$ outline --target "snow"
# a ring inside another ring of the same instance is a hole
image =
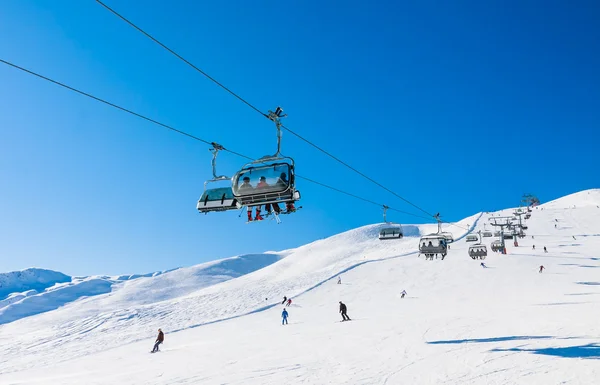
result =
[[[54,310],[0,325],[0,384],[269,384],[292,383],[327,384],[514,384],[595,383],[600,371],[600,326],[597,321],[600,316],[600,210],[600,190],[588,190],[534,208],[525,239],[519,239],[519,248],[507,243],[508,255],[489,253],[485,269],[467,256],[468,243],[463,239],[469,231],[483,230],[490,217],[511,215],[512,209],[474,215],[459,222],[460,227],[445,225],[443,230],[452,232],[455,239],[446,258],[430,261],[417,257],[418,236],[436,231],[436,225],[404,225],[405,239],[379,241],[377,235],[382,225],[369,225],[294,249],[249,256],[246,264],[232,260],[114,284],[111,293],[76,300]],[[165,343],[158,354],[148,354],[159,327],[165,332]],[[282,296],[294,299],[289,309],[289,325],[281,326]],[[339,323],[338,300],[346,304],[352,321]],[[252,261],[256,258],[264,265],[258,268]],[[540,265],[547,267],[543,273],[537,273]],[[403,289],[409,294],[400,300]],[[493,238],[483,239],[488,246]],[[221,274],[229,279],[218,281]]]

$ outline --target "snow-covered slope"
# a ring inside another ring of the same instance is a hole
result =
[[[600,211],[592,199],[571,197],[534,208],[525,239],[519,239],[519,248],[507,243],[508,255],[489,253],[485,269],[467,256],[466,230],[450,226],[456,240],[444,261],[416,257],[418,234],[431,232],[436,226],[404,226],[408,236],[399,241],[379,241],[376,236],[380,225],[367,226],[279,254],[286,257],[250,274],[164,301],[106,311],[113,304],[129,303],[127,299],[104,294],[103,303],[79,301],[57,310],[0,326],[0,343],[6,349],[0,359],[0,383],[129,384],[278,384],[282,383],[333,384],[517,384],[594,383],[600,374],[599,314],[600,309]],[[499,212],[472,216],[457,225],[481,230],[491,215],[509,215],[512,209]],[[292,297],[289,326],[280,326],[281,296]],[[148,355],[158,326],[167,334],[160,354]],[[348,306],[351,322],[340,324],[336,305],[342,299]],[[402,289],[408,290],[408,298],[400,299]],[[342,274],[342,285],[335,284],[337,275]],[[538,267],[543,264],[547,270],[538,274]]]
[[[0,325],[33,315],[54,310],[76,301],[84,301],[85,305],[76,304],[78,308],[88,314],[95,314],[102,310],[116,309],[149,304],[183,296],[196,290],[238,277],[273,263],[281,257],[277,254],[271,253],[252,255],[246,255],[205,263],[191,267],[139,275],[72,277],[60,273],[47,270],[31,269],[6,274],[12,284],[5,286],[7,292],[22,288],[37,288],[39,292],[33,289],[18,293],[12,293],[0,302]],[[108,297],[88,298],[109,293]],[[71,314],[68,307],[65,314]],[[78,313],[75,317],[79,317],[83,313]]]

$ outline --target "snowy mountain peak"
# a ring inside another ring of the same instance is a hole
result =
[[[5,300],[7,296],[13,293],[29,291],[42,291],[59,283],[67,282],[71,280],[71,277],[62,273],[56,271],[38,268],[29,268],[24,270],[5,273],[0,273],[0,301]]]

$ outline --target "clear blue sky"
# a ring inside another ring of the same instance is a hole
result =
[[[281,105],[288,114],[286,125],[430,212],[439,212],[451,222],[480,211],[516,206],[523,192],[537,193],[542,202],[583,189],[598,187],[600,104],[600,4],[596,1],[498,1],[340,2],[305,1],[297,2],[145,1],[106,0],[108,4],[264,111]],[[270,222],[247,225],[237,211],[200,215],[194,207],[211,172],[208,146],[0,64],[0,272],[38,265],[75,275],[135,273],[166,269],[239,254],[289,248],[382,219],[382,209],[306,182],[300,182],[303,211],[284,217],[281,225]],[[0,2],[0,57],[254,158],[275,152],[275,131],[272,124],[92,1],[43,1],[7,0]],[[402,201],[359,177],[285,131],[281,151],[296,158],[297,173],[396,208],[419,213]],[[230,154],[219,154],[219,173],[233,174],[245,161]],[[419,223],[423,220],[391,212],[388,219],[404,223]]]

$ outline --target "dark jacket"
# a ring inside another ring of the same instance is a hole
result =
[[[163,342],[164,340],[164,333],[161,331],[160,331],[157,338],[157,341]]]
[[[341,303],[340,304],[340,308],[339,308],[341,313],[345,313],[347,312],[347,308],[345,304]]]

